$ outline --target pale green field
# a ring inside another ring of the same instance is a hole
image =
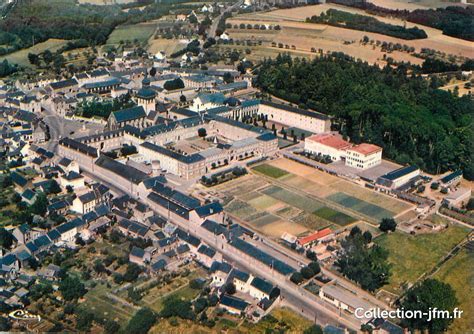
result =
[[[9,63],[13,63],[22,66],[30,66],[28,58],[28,54],[31,53],[37,54],[46,51],[44,50],[49,50],[52,52],[54,52],[63,46],[67,44],[68,41],[64,40],[56,39],[50,39],[44,42],[36,44],[36,45],[26,49],[19,50],[10,54],[0,57],[0,61],[7,59]]]
[[[116,27],[109,37],[107,41],[107,45],[118,44],[122,41],[129,41],[133,42],[135,39],[142,43],[147,41],[152,35],[156,28],[156,23],[141,23],[133,25],[123,25]]]
[[[469,232],[467,228],[452,225],[447,229],[438,233],[425,234],[419,235],[411,235],[399,232],[381,235],[373,241],[389,251],[389,261],[392,265],[392,275],[388,284],[383,289],[399,295],[402,291],[401,286],[405,283],[413,283],[424,273],[430,270],[460,242],[467,236]]]
[[[474,327],[474,322],[473,315],[474,309],[472,301],[474,300],[474,288],[473,284],[474,280],[474,252],[464,249],[445,264],[441,268],[435,275],[434,277],[442,281],[451,285],[456,292],[456,296],[459,302],[459,308],[464,311],[463,316],[459,319],[455,320],[450,329],[451,333],[469,333]]]

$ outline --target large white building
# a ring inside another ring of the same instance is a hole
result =
[[[339,134],[333,133],[325,133],[321,134],[317,134],[309,137],[305,139],[305,151],[313,154],[317,154],[326,155],[330,156],[332,161],[338,161],[345,157],[345,150],[352,146],[349,142],[345,141]]]
[[[331,127],[331,121],[330,117],[324,114],[313,111],[306,110],[286,105],[279,104],[267,101],[261,101],[258,108],[258,114],[261,114],[268,118],[268,121],[278,123],[290,127],[294,127],[314,133],[320,133],[329,132]]]
[[[314,154],[329,155],[333,161],[345,160],[345,164],[348,166],[359,169],[367,169],[379,165],[382,160],[382,148],[376,145],[364,143],[358,145],[354,145],[349,142],[344,140],[341,135],[334,133],[322,133],[306,138],[305,143],[305,151]]]
[[[376,145],[364,143],[357,145],[352,147],[346,150],[346,165],[359,169],[367,169],[376,166],[380,164],[382,159],[382,148]]]

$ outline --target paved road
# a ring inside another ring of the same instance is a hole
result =
[[[215,38],[216,36],[216,32],[218,25],[219,22],[225,13],[229,12],[238,7],[241,5],[242,5],[243,1],[238,1],[233,5],[224,9],[218,17],[214,18],[208,32],[208,37],[212,37]]]
[[[338,311],[331,305],[323,301],[308,291],[294,284],[288,279],[276,274],[266,266],[260,262],[252,258],[244,258],[240,255],[235,253],[235,249],[225,241],[213,235],[202,227],[191,223],[183,218],[174,218],[172,222],[191,234],[197,237],[221,253],[226,260],[233,265],[266,279],[279,287],[285,302],[300,310],[300,313],[312,320],[317,319],[320,324],[325,325],[329,323],[345,327],[355,330],[360,329],[360,322],[352,316],[345,314],[340,315]],[[109,182],[105,182],[97,173],[86,172],[86,175],[109,186],[113,189],[118,188]],[[155,203],[146,199],[142,199],[155,212],[159,213]],[[130,192],[129,196],[134,196]],[[279,259],[283,259],[280,255]]]
[[[103,130],[103,126],[99,124],[87,122],[82,122],[78,120],[70,120],[58,115],[50,109],[43,106],[45,116],[43,118],[44,122],[48,125],[50,133],[50,140],[44,144],[44,148],[52,152],[56,152],[60,138],[68,136],[71,137],[80,137],[89,135],[97,132]]]

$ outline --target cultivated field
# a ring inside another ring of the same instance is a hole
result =
[[[362,219],[375,224],[383,217],[392,217],[412,208],[411,205],[369,190],[317,170],[286,159],[279,159],[274,161],[264,163],[252,168],[252,174],[218,186],[213,189],[225,195],[226,200],[226,211],[267,235],[278,238],[285,232],[298,236],[326,227],[338,229],[357,222]]]
[[[384,64],[383,58],[384,54],[379,47],[360,44],[359,41],[366,35],[372,40],[384,42],[399,43],[403,45],[413,46],[417,52],[424,48],[434,49],[449,54],[472,58],[472,51],[474,43],[467,41],[443,35],[439,30],[428,27],[417,25],[427,32],[428,38],[420,40],[405,40],[374,33],[359,31],[319,24],[312,24],[303,22],[308,17],[319,14],[333,8],[349,12],[371,16],[357,9],[331,4],[323,4],[321,5],[307,6],[295,8],[239,15],[226,21],[233,25],[246,24],[259,24],[280,25],[282,29],[261,37],[265,41],[260,48],[267,48],[271,46],[271,42],[287,44],[296,48],[288,50],[275,48],[276,50],[294,53],[306,53],[310,54],[311,48],[321,49],[325,52],[330,51],[344,52],[350,55],[367,61],[371,63]],[[409,61],[415,64],[421,64],[423,60],[407,53],[395,51],[385,55],[399,61]],[[247,39],[242,34],[249,36],[262,34],[255,30],[230,29],[228,34],[235,39]],[[403,26],[411,27],[416,25],[398,19],[376,16],[380,21]],[[269,37],[274,39],[268,41]]]
[[[173,53],[185,48],[188,42],[175,39],[167,39],[161,38],[155,39],[151,38],[149,41],[148,51],[153,54],[155,54],[159,52],[160,51],[164,51],[166,55],[170,55]]]
[[[398,295],[403,292],[403,287],[410,283],[414,283],[421,275],[430,270],[460,242],[468,235],[468,229],[454,225],[451,225],[444,231],[437,233],[417,235],[411,235],[399,232],[381,235],[375,239],[375,242],[385,248],[389,251],[389,261],[392,265],[392,275],[389,283],[384,289]]]
[[[463,317],[455,320],[450,329],[451,333],[468,333],[473,327],[472,319],[474,312],[474,307],[472,302],[474,299],[474,288],[472,284],[474,281],[474,251],[472,250],[464,249],[443,265],[439,271],[435,274],[434,278],[440,279],[442,281],[450,284],[456,292],[456,296],[459,302],[459,308],[464,311]]]
[[[59,39],[50,39],[44,42],[36,44],[36,45],[26,49],[19,50],[10,54],[0,57],[0,61],[7,59],[11,63],[17,64],[21,66],[30,66],[28,58],[28,54],[31,53],[37,54],[46,51],[44,50],[49,50],[52,52],[54,52],[63,46],[67,44],[68,41],[63,40]]]
[[[324,199],[362,214],[373,218],[375,222],[384,217],[393,217],[414,207],[407,203],[385,195],[367,189],[340,178],[287,159],[279,159],[271,162],[271,165],[291,173],[291,177],[287,177],[281,181],[290,186],[304,191],[316,197]]]
[[[137,40],[141,43],[146,43],[152,35],[156,29],[156,22],[145,22],[132,25],[123,25],[116,27],[109,37],[107,41],[107,45],[116,45],[120,43],[120,41],[133,41]]]

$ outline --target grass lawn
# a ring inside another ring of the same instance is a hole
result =
[[[267,164],[263,164],[252,168],[252,169],[267,176],[274,178],[279,178],[289,174],[288,172],[279,168]]]
[[[95,288],[91,289],[85,296],[86,301],[82,305],[87,310],[93,312],[96,316],[115,320],[122,325],[126,325],[136,311],[133,307],[124,304],[110,298],[106,295],[112,290],[103,284],[98,284]]]
[[[354,218],[341,212],[340,212],[328,207],[323,207],[313,212],[313,214],[321,218],[325,219],[338,225],[343,226],[350,224],[356,221]]]
[[[147,42],[155,30],[157,25],[153,23],[138,23],[140,24],[128,25],[123,25],[116,27],[109,37],[106,44],[119,44],[120,41],[134,41],[135,39],[141,42]]]
[[[374,241],[389,251],[389,261],[392,265],[392,274],[389,284],[383,288],[395,294],[400,294],[402,291],[401,287],[405,282],[413,283],[424,273],[434,267],[439,260],[443,257],[468,234],[468,229],[453,225],[441,232],[428,234],[416,235],[411,235],[399,232],[387,234],[383,234],[375,239]]]
[[[474,288],[472,283],[474,280],[474,252],[464,249],[443,265],[439,271],[433,277],[451,285],[456,292],[456,296],[459,302],[459,308],[464,311],[463,316],[459,319],[456,318],[449,331],[453,333],[467,333],[471,331],[473,327],[472,319],[474,310],[472,301],[474,300]]]
[[[48,39],[47,41],[40,43],[36,44],[36,45],[26,49],[19,50],[10,54],[0,57],[0,61],[7,59],[11,63],[17,64],[21,66],[30,66],[31,64],[29,63],[28,56],[29,53],[33,53],[37,54],[43,52],[47,49],[54,53],[58,49],[67,44],[68,41],[59,39]]]

